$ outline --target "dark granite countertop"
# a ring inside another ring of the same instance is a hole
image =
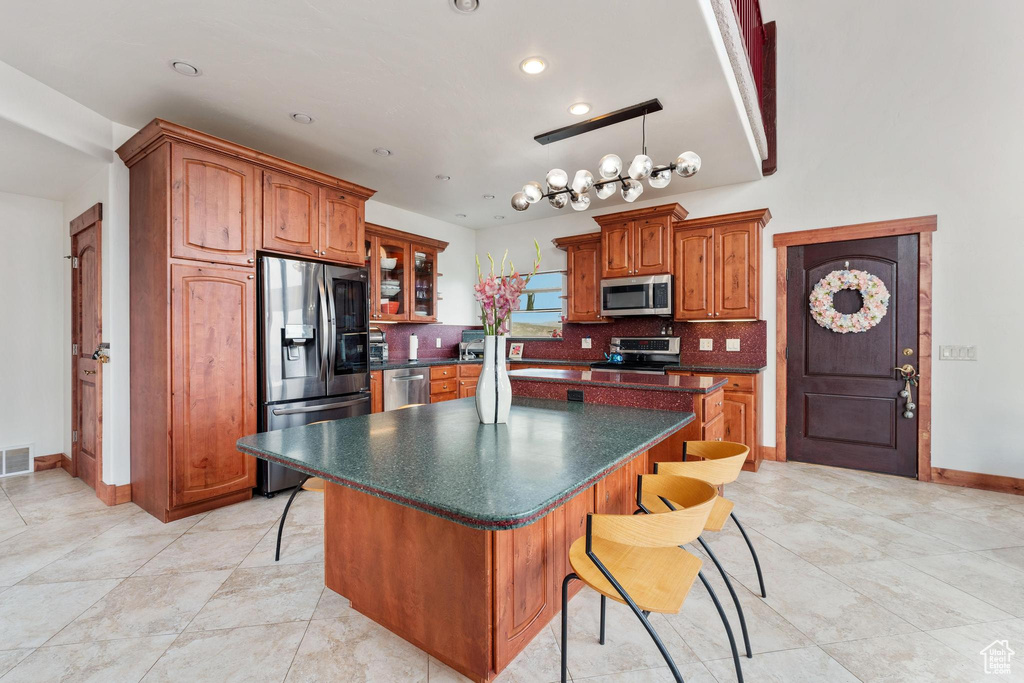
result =
[[[630,458],[668,437],[694,419],[693,413],[637,409],[616,406],[514,397],[508,425],[480,425],[473,399],[464,399],[244,436],[236,443],[241,451],[478,529],[506,529],[524,526],[541,517]]]
[[[425,367],[443,365],[480,364],[483,359],[465,360],[457,358],[430,358],[413,361],[406,359],[391,359],[384,363],[371,363],[370,371],[380,370],[401,369],[415,367]],[[551,359],[509,359],[509,364],[528,364],[575,365],[589,365],[590,361],[570,361]]]
[[[766,369],[767,366],[718,366],[696,365],[678,365],[674,366],[667,366],[667,370],[676,370],[692,372],[720,373],[725,374],[757,374]]]
[[[510,371],[509,376],[512,380],[604,386],[620,388],[707,394],[724,386],[727,382],[726,378],[713,378],[660,374],[646,374],[601,370],[578,371],[536,368]]]

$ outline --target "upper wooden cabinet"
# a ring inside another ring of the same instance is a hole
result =
[[[363,261],[369,272],[371,319],[375,321],[410,322],[437,322],[437,303],[440,298],[437,291],[438,255],[449,243],[369,223],[365,228]]]
[[[673,269],[675,295],[674,316],[676,320],[717,320],[759,319],[761,315],[761,249],[763,229],[771,217],[766,209],[675,222]]]
[[[674,221],[681,221],[688,215],[684,208],[676,203],[644,209],[602,215],[594,218],[601,228],[602,264],[601,274],[603,278],[609,278],[663,274],[672,272],[672,225]]]
[[[600,316],[600,287],[602,256],[602,233],[592,233],[553,240],[554,244],[567,252],[567,295],[566,318],[568,322],[607,322],[610,320]]]
[[[358,265],[362,265],[363,261],[364,228],[363,201],[345,192],[320,186],[319,191],[320,219],[319,244],[322,256],[329,260]]]
[[[247,266],[255,262],[254,217],[258,211],[258,171],[253,164],[216,152],[186,144],[172,143],[171,166],[171,253],[173,257]]]
[[[287,174],[265,171],[263,175],[263,220],[262,245],[264,249],[316,258],[320,256],[319,199],[320,189],[315,183]]]

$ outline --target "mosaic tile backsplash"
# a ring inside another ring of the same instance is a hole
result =
[[[658,336],[663,325],[671,325],[673,335],[681,338],[681,363],[685,365],[720,365],[732,367],[749,366],[761,367],[767,364],[767,325],[766,321],[744,322],[697,323],[673,322],[659,317],[621,318],[610,323],[596,324],[565,323],[562,341],[526,341],[523,356],[530,359],[551,359],[577,362],[603,360],[612,337],[631,336]],[[466,326],[438,324],[389,324],[380,326],[388,339],[390,359],[408,358],[409,336],[414,333],[419,337],[419,359],[456,358],[462,331]],[[740,339],[740,352],[726,352],[725,345],[727,337]],[[713,339],[713,350],[708,352],[699,350],[699,338]],[[581,349],[581,339],[590,336],[592,349]],[[436,347],[436,338],[441,338],[441,348]]]

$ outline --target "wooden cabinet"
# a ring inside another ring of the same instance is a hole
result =
[[[568,322],[609,322],[600,315],[601,307],[600,293],[602,239],[599,233],[577,236],[555,240],[555,245],[567,252],[567,293],[566,318]]]
[[[673,269],[675,292],[674,316],[676,320],[732,320],[759,319],[761,315],[761,250],[763,229],[771,217],[767,209],[682,221],[674,224],[674,248]]]
[[[165,522],[248,499],[255,484],[255,459],[236,450],[237,438],[257,432],[257,356],[256,255],[259,249],[342,261],[353,240],[345,235],[362,224],[363,204],[374,191],[166,121],[153,120],[116,151],[130,169],[129,268],[132,303],[129,323],[132,501]],[[362,263],[362,237],[356,237],[358,263]]]
[[[384,411],[383,371],[377,371],[370,372],[371,406],[371,413],[380,413]]]
[[[555,576],[556,553],[559,549],[554,545],[553,524],[555,515],[549,514],[530,525],[511,530],[494,532],[494,567],[495,585],[502,592],[495,598],[494,631],[494,652],[497,668],[505,667],[539,632],[546,628],[551,616],[560,609],[560,577]]]
[[[258,171],[254,165],[223,154],[190,145],[176,143],[171,145],[172,152],[171,171],[171,257],[238,265],[255,264],[254,221],[258,211]]]
[[[672,225],[674,221],[682,221],[688,213],[678,204],[671,204],[651,208],[603,215],[594,217],[601,227],[602,277],[609,278],[663,274],[670,273],[672,268]]]
[[[437,289],[438,276],[438,255],[449,243],[369,223],[365,229],[364,248],[364,262],[370,275],[370,311],[372,320],[381,321],[429,323],[437,321],[437,303],[440,299]]]
[[[232,493],[249,491],[256,483],[255,459],[237,450],[236,443],[239,438],[256,432],[256,395],[255,284],[251,271],[222,266],[171,264],[172,423],[181,427],[172,431],[171,484],[171,503],[176,508]]]
[[[429,388],[430,398],[430,403],[437,403],[459,398],[459,386],[456,378],[458,373],[458,365],[445,365],[443,366],[431,366],[429,370],[430,384]]]
[[[465,398],[472,397],[476,395],[477,384],[482,370],[482,364],[463,364],[458,366],[457,372],[458,382],[458,398]]]

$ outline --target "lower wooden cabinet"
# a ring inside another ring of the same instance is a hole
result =
[[[760,443],[758,420],[761,405],[760,374],[709,374],[685,372],[676,372],[672,374],[725,378],[727,382],[716,400],[709,407],[705,396],[703,405],[721,415],[719,420],[713,414],[705,419],[699,437],[689,435],[685,438],[700,438],[706,440],[721,440],[742,443],[748,446],[750,450],[744,469],[757,471],[763,458],[763,449]]]
[[[370,372],[371,406],[371,414],[384,412],[383,370]]]

